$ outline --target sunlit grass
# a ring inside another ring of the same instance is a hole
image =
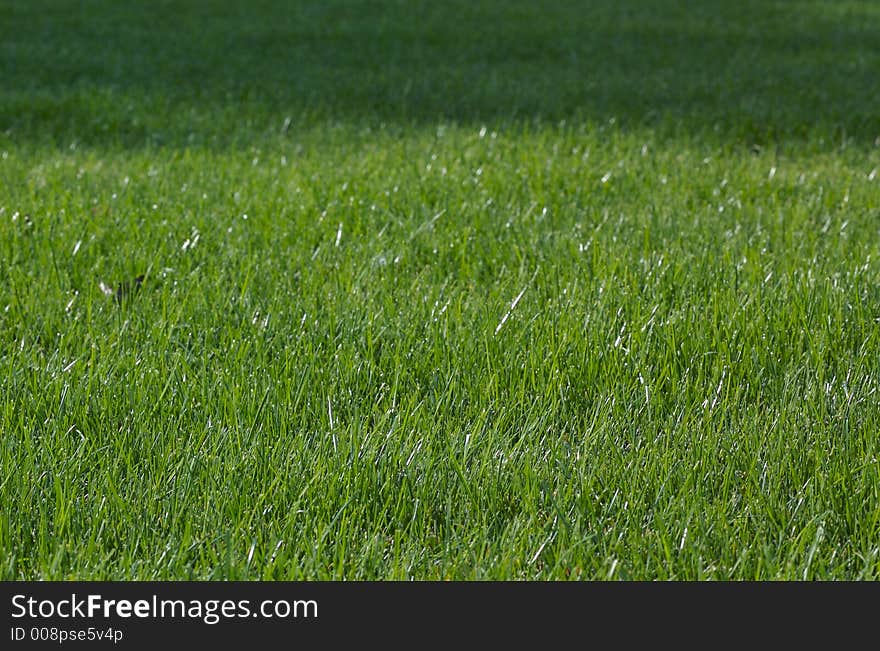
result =
[[[877,579],[880,574],[880,157],[875,141],[879,100],[866,72],[878,54],[854,36],[879,20],[872,3],[802,3],[792,34],[811,27],[824,44],[846,45],[855,90],[822,113],[822,88],[807,88],[776,123],[771,84],[732,107],[712,90],[738,87],[751,64],[712,79],[682,69],[681,90],[703,103],[657,104],[676,77],[641,61],[644,86],[616,78],[592,83],[603,99],[591,103],[571,62],[590,17],[643,34],[668,10],[667,30],[646,45],[660,53],[673,26],[715,25],[719,52],[733,52],[754,15],[721,26],[711,21],[713,2],[687,18],[671,3],[654,2],[642,17],[624,3],[555,3],[549,19],[525,2],[495,9],[494,35],[560,32],[569,46],[543,52],[538,79],[485,59],[486,51],[529,59],[524,43],[481,48],[456,36],[454,9],[432,9],[426,20],[454,45],[449,65],[405,88],[396,83],[419,69],[388,38],[366,52],[362,82],[344,36],[407,33],[399,4],[363,3],[350,10],[302,3],[282,20],[268,1],[246,16],[215,14],[194,40],[156,51],[145,4],[127,20],[94,2],[36,18],[31,3],[12,3],[4,10],[13,28],[1,54],[6,71],[42,44],[22,36],[80,27],[42,72],[20,67],[0,93],[0,577],[111,579],[621,579]],[[294,44],[337,33],[335,78]],[[826,64],[821,48],[806,53],[786,84],[819,80]],[[283,63],[288,40],[301,57],[287,69],[248,79],[246,64]],[[443,88],[465,91],[481,64],[498,82],[443,101]],[[597,54],[596,69],[642,60],[635,49]],[[207,10],[196,5],[157,32],[177,34]],[[761,3],[768,30],[785,24],[786,3]],[[220,57],[229,34],[257,44]],[[202,46],[215,57],[197,61],[174,55]],[[286,85],[300,68],[306,78],[298,96]],[[119,286],[143,274],[142,287],[115,295]],[[106,37],[113,45],[104,56],[87,49]],[[542,113],[535,92],[556,87]],[[155,72],[123,56],[136,51]],[[492,7],[475,4],[474,20]]]

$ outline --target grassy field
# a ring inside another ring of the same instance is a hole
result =
[[[8,0],[0,8],[0,579],[879,579],[880,561],[880,3],[850,0],[465,2]]]

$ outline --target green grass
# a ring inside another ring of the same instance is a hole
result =
[[[866,1],[436,2],[69,2],[20,0],[0,7],[0,579],[874,579],[880,577],[880,51],[880,5]],[[142,289],[118,302],[101,290],[146,273]]]

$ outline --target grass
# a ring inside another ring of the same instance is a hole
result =
[[[870,1],[682,2],[297,2],[91,2],[6,2],[0,9],[0,553],[2,579],[879,579],[880,569],[880,97],[877,91],[879,7]],[[142,273],[143,286],[117,299],[109,293]]]

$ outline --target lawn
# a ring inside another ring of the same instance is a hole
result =
[[[0,11],[0,579],[870,579],[880,579],[880,6],[868,0],[700,0],[403,1],[9,0]]]

